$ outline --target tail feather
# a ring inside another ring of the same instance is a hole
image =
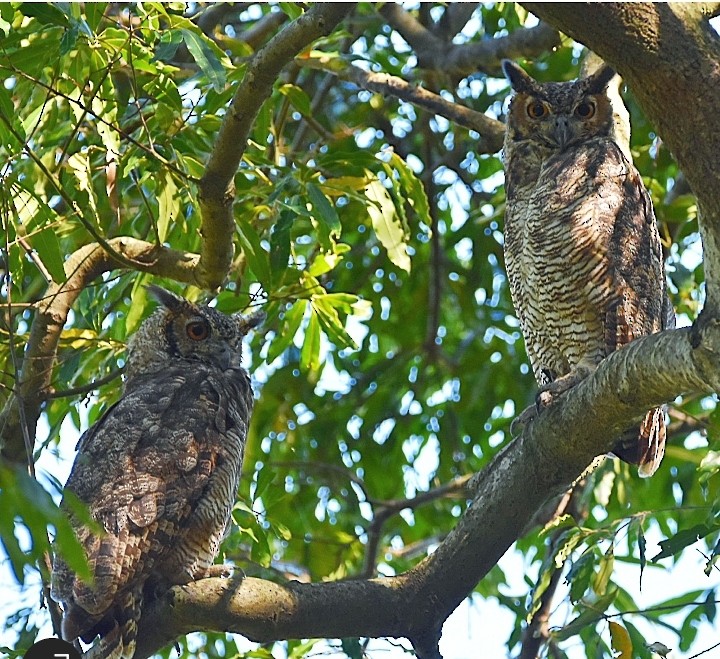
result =
[[[664,456],[666,439],[666,429],[664,408],[655,408],[647,413],[638,429],[637,427],[625,434],[613,450],[616,455],[626,462],[638,465],[638,475],[644,478],[652,476],[657,470]]]

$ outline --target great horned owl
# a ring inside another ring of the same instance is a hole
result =
[[[228,316],[208,307],[194,304],[154,285],[150,290],[162,306],[143,323],[129,343],[124,394],[79,440],[77,457],[68,480],[63,503],[85,552],[93,578],[91,583],[82,582],[58,555],[54,560],[51,596],[64,605],[63,636],[69,642],[79,637],[88,643],[100,636],[87,656],[129,659],[134,655],[137,626],[144,602],[170,587],[205,576],[216,555],[229,523],[236,496],[253,399],[249,376],[240,364],[242,338],[262,317]],[[87,525],[69,498],[85,504],[95,525]]]
[[[504,148],[506,187],[505,240],[504,251],[511,292],[536,380],[541,386],[541,401],[568,389],[592,372],[604,357],[634,339],[674,326],[674,315],[666,291],[662,250],[652,204],[639,174],[615,138],[619,128],[607,90],[615,71],[605,65],[588,77],[565,83],[539,83],[518,66],[506,59],[502,67],[515,92],[509,109]],[[652,476],[663,458],[666,434],[663,409],[649,410],[639,428],[626,433],[613,450],[620,458],[638,465],[640,476]]]

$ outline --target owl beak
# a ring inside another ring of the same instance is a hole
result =
[[[559,116],[556,119],[553,132],[553,136],[560,150],[564,150],[571,138],[570,128],[566,117]]]
[[[224,370],[241,368],[241,357],[240,353],[229,348],[224,348],[217,356],[219,366]]]

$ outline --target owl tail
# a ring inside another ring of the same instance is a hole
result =
[[[83,659],[132,659],[135,652],[138,620],[141,614],[142,598],[142,592],[128,592],[116,601],[110,614],[89,633],[101,636],[88,651],[84,653]]]
[[[664,456],[666,439],[666,429],[664,412],[663,408],[655,408],[647,413],[639,427],[627,432],[612,452],[623,460],[632,464],[637,464],[639,476],[645,478],[652,476],[657,470]]]

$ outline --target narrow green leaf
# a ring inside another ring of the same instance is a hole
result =
[[[286,210],[282,210],[276,223],[273,228],[270,240],[270,263],[272,274],[272,280],[274,285],[283,279],[282,278],[289,266],[289,261],[291,250],[291,236],[290,231],[295,217],[293,213]]]
[[[96,32],[101,20],[108,5],[108,2],[86,2],[84,5],[84,10],[88,26],[94,34]]]
[[[349,347],[357,350],[357,345],[347,332],[344,327],[335,309],[325,301],[325,295],[313,296],[312,305],[323,330],[331,341],[339,348]]]
[[[430,207],[426,192],[422,182],[406,162],[397,153],[393,152],[390,159],[390,165],[398,172],[400,182],[405,192],[405,196],[409,202],[419,219],[428,226],[431,226]]]
[[[67,278],[63,265],[63,258],[58,238],[55,232],[52,229],[48,228],[40,231],[32,236],[31,241],[32,246],[37,252],[40,259],[47,269],[52,277],[54,282],[58,283],[65,282]]]
[[[210,46],[205,42],[204,38],[194,32],[186,29],[182,29],[182,35],[188,50],[199,67],[211,83],[216,92],[220,92],[225,88],[226,78],[225,70],[217,56]]]
[[[245,222],[240,222],[238,226],[238,232],[243,251],[250,267],[257,278],[265,290],[270,290],[270,286],[272,279],[268,253],[263,249],[259,235],[249,223]]]
[[[653,562],[672,556],[678,553],[687,546],[691,545],[720,528],[720,524],[714,524],[709,527],[704,524],[699,524],[685,530],[680,531],[672,537],[664,540],[660,542],[661,552],[651,558]]]
[[[308,302],[307,300],[302,299],[296,301],[290,309],[285,314],[282,327],[270,346],[266,361],[270,364],[287,349],[292,342],[295,335],[302,321]]]
[[[293,84],[286,84],[279,87],[278,91],[289,99],[291,103],[299,112],[305,116],[311,116],[311,103],[310,99],[303,89]]]
[[[140,274],[135,280],[131,294],[131,303],[125,320],[126,332],[129,335],[135,332],[144,316],[147,305],[147,289],[145,285],[149,278],[147,274]]]
[[[159,182],[158,200],[159,208],[159,214],[157,226],[158,241],[163,244],[166,240],[171,223],[178,221],[181,212],[179,196],[177,187],[170,172],[166,169]]]
[[[335,240],[340,237],[342,226],[335,208],[330,202],[317,185],[309,182],[306,187],[313,211],[313,217],[317,222],[322,246],[325,251],[331,251]]]
[[[390,261],[398,267],[409,273],[411,268],[410,258],[407,252],[407,246],[405,233],[403,227],[396,214],[395,206],[390,195],[379,180],[373,179],[366,189],[366,196],[368,200],[368,212],[370,216],[373,228],[378,238],[387,251]],[[368,171],[368,176],[372,175]]]
[[[300,366],[303,371],[314,371],[318,369],[320,365],[320,324],[316,313],[310,313],[308,325],[305,331],[305,336],[300,357]]]
[[[168,62],[173,59],[179,47],[184,40],[182,31],[175,29],[168,29],[163,32],[159,42],[155,49],[154,60]]]
[[[616,598],[619,590],[616,587],[611,589],[602,597],[592,602],[587,602],[582,605],[583,610],[578,616],[565,626],[553,634],[554,638],[560,640],[564,640],[577,634],[587,627],[593,625],[603,618],[605,612],[612,604]]]
[[[612,575],[614,567],[614,553],[612,544],[599,563],[600,568],[593,580],[593,589],[598,596],[602,596],[606,593],[608,584]]]

